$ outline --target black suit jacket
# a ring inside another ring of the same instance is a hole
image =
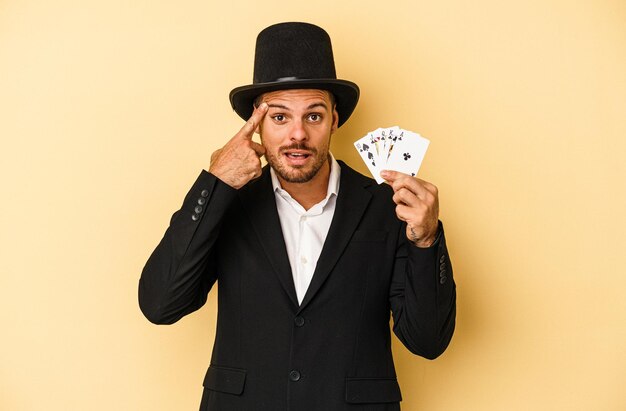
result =
[[[405,225],[397,219],[390,186],[378,184],[341,163],[340,187],[334,216],[311,282],[302,303],[298,304],[271,183],[269,168],[265,168],[261,177],[236,191],[204,170],[187,195],[180,210],[175,213],[163,238],[147,262],[139,282],[139,304],[145,316],[154,323],[170,324],[201,307],[216,279],[218,286],[218,321],[211,362],[205,378],[201,410],[222,411],[230,410],[271,411],[399,410],[400,393],[392,358],[389,319],[393,313],[393,331],[412,353],[432,359],[444,352],[452,336],[455,322],[455,286],[442,228],[434,245],[425,249],[416,248],[406,240]]]

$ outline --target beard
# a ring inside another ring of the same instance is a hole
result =
[[[294,143],[294,144],[280,148],[277,155],[271,154],[266,152],[265,156],[269,165],[271,166],[279,177],[285,181],[291,183],[305,183],[314,178],[323,166],[330,158],[329,147],[325,146],[318,150],[315,148],[306,146],[305,144],[300,144]],[[313,165],[308,166],[287,166],[281,161],[282,153],[289,150],[307,150],[314,159]]]

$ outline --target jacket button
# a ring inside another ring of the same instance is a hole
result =
[[[440,263],[444,263],[445,261],[445,255],[442,255],[439,260]]]
[[[440,277],[445,277],[447,273],[447,272],[445,269],[440,272]]]
[[[201,191],[201,196],[206,198],[206,196],[207,198],[209,194],[208,190],[205,189]]]
[[[296,326],[298,327],[302,327],[305,323],[305,319],[303,317],[299,316],[296,316],[294,320]]]
[[[198,214],[200,214],[201,213],[203,209],[202,206],[199,205],[195,207],[194,211]]]
[[[446,282],[447,278],[448,277],[442,276],[440,279],[440,284],[444,284]]]
[[[193,221],[197,221],[199,219],[199,215],[197,214],[193,214],[192,217],[191,217]]]
[[[199,197],[201,198],[198,198],[197,203],[200,205],[204,205],[206,201],[207,200],[203,197]]]
[[[443,270],[442,271],[446,269],[446,265],[445,262],[443,263],[441,263],[439,268],[441,269],[439,270]]]
[[[294,370],[289,373],[289,379],[294,382],[299,380],[301,377],[301,373],[296,370]]]

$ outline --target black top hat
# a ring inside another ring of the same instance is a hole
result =
[[[276,24],[268,27],[259,33],[256,43],[253,84],[235,88],[230,93],[230,101],[233,108],[239,116],[246,120],[250,117],[253,111],[253,102],[256,97],[266,92],[290,89],[319,89],[331,91],[335,97],[339,118],[338,123],[339,127],[348,119],[357,104],[359,96],[359,88],[354,82],[337,79],[334,62],[330,37],[322,28],[308,23],[289,22]]]

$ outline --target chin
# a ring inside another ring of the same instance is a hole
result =
[[[287,167],[281,167],[277,169],[275,168],[276,173],[285,181],[291,183],[305,183],[313,179],[319,170],[309,169],[310,170],[296,169],[292,168],[287,170]]]

